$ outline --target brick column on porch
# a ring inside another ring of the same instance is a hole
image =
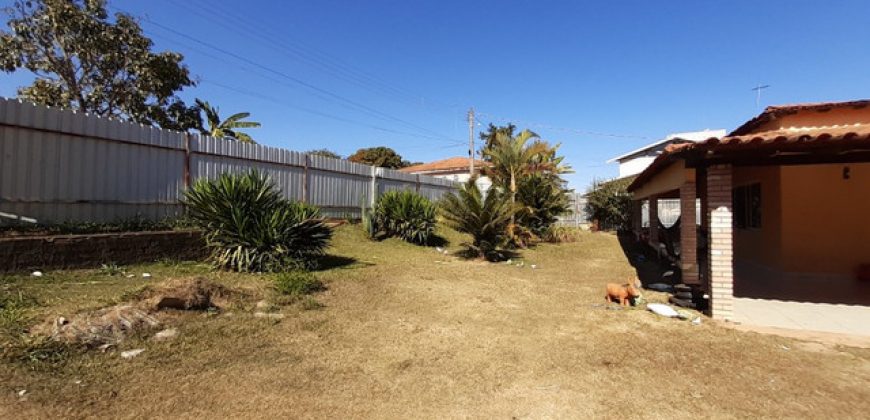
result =
[[[648,219],[649,223],[649,244],[654,248],[657,253],[659,252],[659,233],[658,226],[659,222],[658,215],[658,201],[656,195],[651,195],[648,199],[648,211],[649,215]]]
[[[685,182],[680,188],[680,203],[681,219],[680,238],[681,242],[680,259],[680,265],[683,282],[687,284],[699,284],[699,271],[697,255],[696,200],[696,186],[694,182]]]
[[[709,218],[709,287],[711,299],[711,317],[718,319],[731,319],[733,314],[733,231],[732,172],[731,164],[709,166],[707,170],[707,207],[705,211]]]

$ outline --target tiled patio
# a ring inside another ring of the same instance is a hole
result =
[[[785,301],[747,298],[734,298],[734,321],[744,324],[798,330],[804,330],[843,334],[857,335],[870,337],[870,306],[817,303]]]

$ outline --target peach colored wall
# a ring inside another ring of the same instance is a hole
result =
[[[841,109],[833,109],[827,112],[809,111],[803,111],[795,114],[782,116],[759,127],[752,131],[757,132],[793,127],[801,127],[824,126],[863,123],[865,124],[870,123],[870,107],[866,108],[856,109],[849,108]]]
[[[783,270],[792,272],[833,273],[852,275],[859,264],[870,264],[870,163],[842,164],[787,166],[781,167],[782,209],[782,244],[781,253]],[[850,167],[850,180],[843,179],[843,167]]]
[[[780,166],[761,166],[759,167],[735,167],[732,184],[734,188],[755,183],[761,183],[761,228],[734,229],[734,246],[735,260],[747,260],[770,266],[779,266],[781,262],[782,236],[782,214],[780,180]]]

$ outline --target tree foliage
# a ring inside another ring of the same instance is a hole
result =
[[[496,138],[499,133],[511,137],[515,135],[516,126],[509,122],[506,126],[497,126],[489,122],[487,131],[479,133],[479,138],[483,141],[483,145],[481,148],[481,152],[486,149],[492,147],[496,141]],[[484,160],[488,159],[484,154]]]
[[[624,229],[629,227],[630,217],[631,196],[627,189],[633,180],[633,176],[609,181],[595,181],[586,195],[587,200],[586,207],[586,211],[590,218],[597,221],[602,228],[607,229]]]
[[[221,119],[218,108],[212,106],[207,102],[196,98],[196,107],[205,114],[205,122],[207,126],[200,127],[201,133],[218,138],[228,138],[247,143],[256,143],[250,135],[238,130],[248,128],[257,128],[261,126],[260,122],[242,121],[250,116],[249,112],[236,113],[225,119]]]
[[[183,55],[173,52],[152,52],[153,42],[145,36],[136,20],[128,14],[118,13],[110,21],[105,0],[17,0],[6,10],[9,31],[0,31],[0,66],[6,73],[25,68],[37,76],[31,85],[19,88],[18,97],[44,105],[69,108],[101,116],[118,117],[149,125],[156,124],[164,128],[183,130],[198,128],[199,124],[199,111],[194,107],[189,107],[175,95],[184,88],[195,85],[186,66],[182,64]]]
[[[495,138],[491,145],[483,150],[483,156],[491,165],[483,169],[482,173],[490,178],[496,187],[506,192],[511,202],[520,209],[509,225],[509,236],[513,245],[522,247],[535,240],[554,222],[557,216],[567,210],[567,199],[565,195],[564,181],[559,175],[571,172],[571,168],[563,163],[564,157],[557,155],[559,145],[552,146],[530,130],[524,130],[514,137],[506,133],[513,131],[512,125],[501,131],[495,128]]]
[[[363,148],[358,150],[352,155],[347,158],[351,161],[378,167],[382,167],[395,169],[409,166],[409,163],[403,160],[399,154],[389,147],[379,146],[380,147]]]
[[[316,156],[321,156],[336,159],[341,159],[342,157],[341,155],[328,149],[323,148],[321,149],[316,149],[305,152],[306,154]]]

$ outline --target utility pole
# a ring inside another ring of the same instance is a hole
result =
[[[756,110],[758,110],[760,106],[761,94],[762,90],[770,87],[770,85],[764,85],[758,84],[757,86],[751,89],[752,90],[756,91]]]
[[[469,170],[470,176],[474,177],[474,170],[475,172],[474,163],[474,126],[475,116],[473,107],[468,111],[469,135]]]

